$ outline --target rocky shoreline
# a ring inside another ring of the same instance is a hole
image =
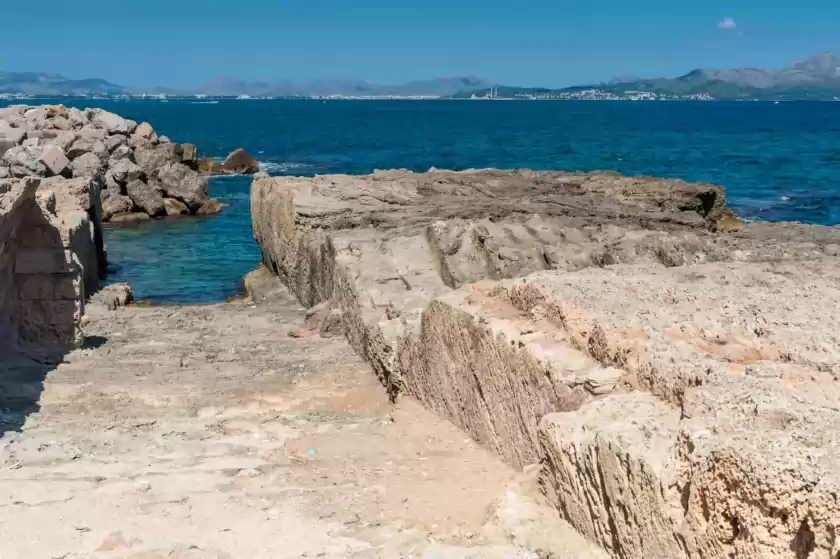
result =
[[[201,214],[209,202],[203,173],[251,173],[259,166],[241,151],[223,163],[197,159],[195,147],[159,138],[151,128],[96,109],[81,111],[55,106],[0,108],[0,353],[78,349],[61,371],[83,379],[92,361],[108,383],[117,375],[111,347],[129,361],[135,378],[180,376],[188,386],[212,372],[207,395],[221,385],[238,392],[254,378],[274,379],[292,365],[297,343],[341,353],[340,335],[372,369],[393,403],[409,398],[450,422],[513,468],[537,471],[539,487],[555,518],[577,532],[568,538],[582,554],[628,558],[783,558],[836,559],[840,554],[840,392],[840,291],[840,228],[787,223],[741,223],[727,207],[725,190],[714,185],[614,174],[484,170],[411,172],[385,171],[366,176],[255,177],[251,189],[252,228],[263,255],[263,268],[245,280],[251,298],[270,303],[264,310],[235,304],[161,312],[119,308],[131,299],[125,288],[93,297],[106,270],[102,223],[186,213]],[[83,323],[96,313],[101,333],[130,321],[146,341],[139,344],[118,331],[102,352],[84,342]],[[271,303],[290,317],[288,291],[277,289],[277,277],[308,311],[299,327],[276,329]],[[162,323],[173,340],[190,323],[189,352],[161,354],[154,349],[178,342],[154,340]],[[270,472],[284,451],[280,443],[257,463]],[[238,330],[248,327],[261,341],[234,339]],[[131,422],[148,413],[142,400]],[[345,475],[336,486],[354,486]],[[104,307],[86,314],[88,303]]]
[[[739,222],[727,209],[724,189],[710,185],[606,173],[582,174],[494,170],[433,172],[385,171],[369,176],[271,177],[259,174],[252,185],[252,225],[267,269],[281,279],[311,311],[296,337],[342,331],[355,351],[370,364],[393,400],[408,394],[516,467],[540,463],[540,486],[561,517],[612,556],[628,558],[836,557],[840,549],[840,444],[832,434],[840,425],[840,345],[836,317],[823,311],[840,307],[840,229],[835,227]]]

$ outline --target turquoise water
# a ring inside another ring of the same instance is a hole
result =
[[[731,205],[745,218],[840,224],[840,103],[728,103],[540,102],[221,101],[215,104],[186,101],[89,101],[85,106],[99,106],[139,121],[146,120],[175,141],[195,143],[203,155],[221,157],[238,147],[246,147],[271,174],[368,173],[375,169],[406,168],[421,171],[433,167],[459,169],[485,167],[584,170],[609,169],[624,173],[663,176],[726,185]],[[251,236],[247,177],[230,177],[211,180],[211,194],[230,204],[220,215],[204,218],[184,218],[109,229],[106,236],[112,268],[111,281],[129,281],[139,298],[161,303],[218,301],[240,292],[241,277],[261,260]]]

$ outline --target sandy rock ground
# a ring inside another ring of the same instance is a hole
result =
[[[1,363],[0,396],[2,403],[0,450],[0,548],[3,559],[152,558],[415,557],[606,557],[587,543],[540,501],[529,477],[515,474],[458,430],[407,398],[390,405],[377,379],[341,338],[306,337],[295,339],[285,335],[304,316],[291,296],[277,296],[265,305],[244,301],[222,305],[186,307],[129,307],[110,311],[100,305],[89,306],[88,345],[69,354],[56,366],[47,358],[19,358]]]

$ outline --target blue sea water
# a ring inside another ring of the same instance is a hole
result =
[[[375,169],[404,168],[420,171],[433,167],[455,169],[490,167],[577,170],[615,170],[625,174],[662,176],[726,185],[731,206],[744,218],[776,221],[789,220],[826,224],[840,224],[840,103],[616,102],[322,101],[223,101],[213,104],[190,101],[143,101],[73,101],[73,105],[98,106],[139,121],[147,121],[174,141],[195,143],[203,156],[222,157],[237,147],[245,147],[271,174],[368,173]],[[248,194],[250,177],[226,177],[211,180],[210,194],[231,205],[215,217],[159,220],[134,226],[109,226],[106,237],[112,267],[110,280],[130,282],[138,298],[160,303],[200,303],[218,301],[240,292],[242,275],[256,266],[261,257],[251,235]]]

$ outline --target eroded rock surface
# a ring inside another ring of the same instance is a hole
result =
[[[164,197],[178,200],[186,205],[189,213],[198,213],[208,198],[206,180],[199,175],[195,146],[191,144],[176,144],[159,138],[150,124],[135,122],[100,109],[78,109],[55,105],[35,107],[19,105],[0,109],[0,178],[46,177],[85,178],[98,180],[101,184],[102,205],[110,197],[109,211],[103,212],[102,221],[127,221],[131,214],[143,213],[151,217],[168,215],[163,202]]]
[[[542,461],[541,484],[559,512],[583,534],[615,557],[837,557],[837,491],[834,432],[837,419],[837,325],[820,317],[840,304],[837,285],[840,230],[797,224],[743,224],[727,210],[722,188],[606,173],[583,174],[486,171],[412,173],[392,170],[365,177],[272,178],[258,174],[252,187],[252,216],[266,267],[282,279],[308,308],[324,302],[339,311],[342,328],[352,347],[370,363],[392,398],[407,392],[516,466]]]
[[[51,366],[31,360],[0,361],[0,398],[4,399],[0,421],[0,512],[4,558],[63,557],[70,559],[293,559],[308,557],[375,559],[404,557],[497,559],[605,559],[607,554],[575,533],[532,488],[532,476],[523,479],[452,426],[408,399],[392,406],[367,367],[341,339],[291,339],[283,334],[304,315],[291,295],[275,289],[273,298],[260,306],[247,303],[199,306],[127,307],[109,311],[95,302],[89,306],[91,342]]]

